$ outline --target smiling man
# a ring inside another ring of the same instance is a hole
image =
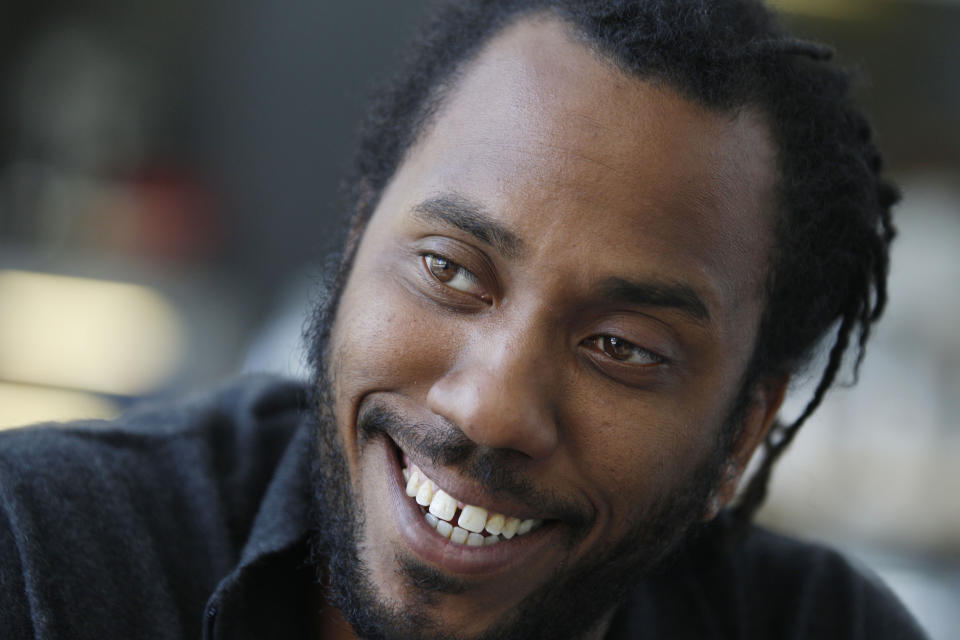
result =
[[[550,15],[535,15],[514,23],[493,37],[470,62],[383,192],[360,241],[330,335],[332,420],[340,432],[326,447],[345,452],[348,488],[363,526],[352,527],[369,583],[379,585],[378,602],[396,608],[398,620],[476,635],[495,624],[516,623],[559,633],[602,613],[625,581],[663,554],[696,520],[709,519],[732,492],[738,471],[773,420],[786,380],[756,381],[745,396],[742,390],[763,307],[764,276],[772,245],[776,154],[763,118],[753,109],[718,114],[684,99],[670,86],[632,78],[579,42],[571,28]],[[717,444],[732,429],[738,442],[718,457]],[[715,486],[719,464],[729,467],[722,486]],[[427,592],[433,605],[411,617]]]
[[[298,385],[251,379],[185,407],[145,409],[109,427],[82,425],[18,432],[2,444],[4,527],[0,529],[0,619],[27,637],[193,637],[202,625],[206,637],[441,638],[920,638],[910,616],[875,579],[861,576],[836,554],[751,527],[772,465],[831,384],[850,340],[861,349],[883,306],[893,189],[881,178],[868,126],[847,102],[845,76],[826,64],[826,49],[782,35],[762,6],[748,1],[588,2],[528,0],[459,2],[441,10],[404,75],[377,106],[360,144],[348,239],[310,333],[314,374],[306,404]],[[815,395],[798,421],[784,426],[775,420],[790,376],[830,330],[834,349]],[[761,445],[761,463],[736,505],[731,505],[747,463]]]

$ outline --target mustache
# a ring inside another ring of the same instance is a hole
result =
[[[552,492],[539,489],[522,470],[519,465],[522,454],[514,451],[486,447],[477,444],[452,422],[438,415],[436,423],[412,422],[382,404],[374,404],[363,409],[358,416],[358,429],[362,442],[384,435],[388,436],[403,449],[427,458],[434,464],[454,468],[458,474],[473,481],[493,495],[507,496],[537,512],[547,511],[574,528],[586,528],[590,519],[583,507]]]

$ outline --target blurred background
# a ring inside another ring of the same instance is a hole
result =
[[[130,2],[126,0],[5,0],[0,7],[0,429],[42,420],[113,416],[135,401],[207,387],[236,372],[268,370],[303,376],[299,334],[328,241],[337,227],[336,195],[362,105],[376,80],[389,74],[403,43],[426,10],[425,2],[364,1],[344,2],[232,0]],[[856,391],[838,390],[826,402],[780,465],[762,520],[770,526],[838,546],[886,579],[936,640],[960,637],[960,343],[956,319],[960,312],[960,0],[778,0],[790,23],[800,34],[835,45],[843,61],[863,71],[859,98],[872,114],[892,173],[906,195],[896,214],[901,234],[894,252],[889,312],[873,340]],[[809,380],[798,380],[786,412],[797,414],[810,393]]]

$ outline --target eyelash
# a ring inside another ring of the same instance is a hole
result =
[[[658,354],[619,337],[606,334],[590,336],[582,343],[594,351],[601,354],[617,363],[623,363],[630,367],[645,368],[665,364],[668,359]],[[485,293],[476,293],[465,291],[450,284],[460,278],[482,290],[479,277],[458,263],[437,253],[422,253],[420,257],[428,276],[441,286],[479,299],[486,303],[490,303],[490,296]],[[631,363],[625,362],[635,354],[639,354],[650,361],[643,363]],[[442,280],[434,268],[444,269],[454,272],[447,280]],[[619,356],[612,351],[618,348],[628,352],[626,357]]]
[[[490,296],[483,288],[478,277],[472,272],[456,262],[436,253],[425,253],[420,255],[424,266],[429,276],[444,287],[464,294],[474,296],[487,304],[491,301]],[[452,272],[449,278],[445,280],[437,273],[437,269],[444,269]],[[479,291],[469,291],[450,283],[457,283],[461,285],[471,286]]]
[[[649,367],[666,363],[666,358],[658,354],[619,337],[608,335],[595,335],[587,339],[584,343],[596,351],[617,362],[625,362],[635,354],[639,354],[650,361],[642,364],[636,363],[628,363],[634,366]],[[618,348],[624,348],[628,353],[625,358],[610,352]]]

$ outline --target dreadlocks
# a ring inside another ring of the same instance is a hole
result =
[[[466,0],[449,2],[424,32],[404,73],[378,98],[364,126],[347,191],[353,235],[346,245],[340,280],[349,268],[360,231],[368,221],[386,185],[455,84],[459,71],[495,33],[521,16],[536,12],[552,12],[572,26],[582,41],[635,77],[667,83],[687,99],[716,111],[731,112],[750,106],[765,115],[778,149],[778,185],[774,248],[765,283],[766,304],[744,385],[791,375],[809,361],[818,343],[833,332],[829,360],[806,407],[792,424],[776,423],[764,442],[762,461],[732,512],[743,529],[763,501],[773,466],[834,383],[848,349],[853,349],[859,367],[872,326],[885,308],[889,247],[894,234],[890,211],[898,198],[897,189],[881,177],[882,163],[867,120],[849,101],[849,74],[829,63],[832,53],[829,47],[789,37],[760,2],[749,0]],[[721,434],[721,446],[729,446],[737,434]]]

